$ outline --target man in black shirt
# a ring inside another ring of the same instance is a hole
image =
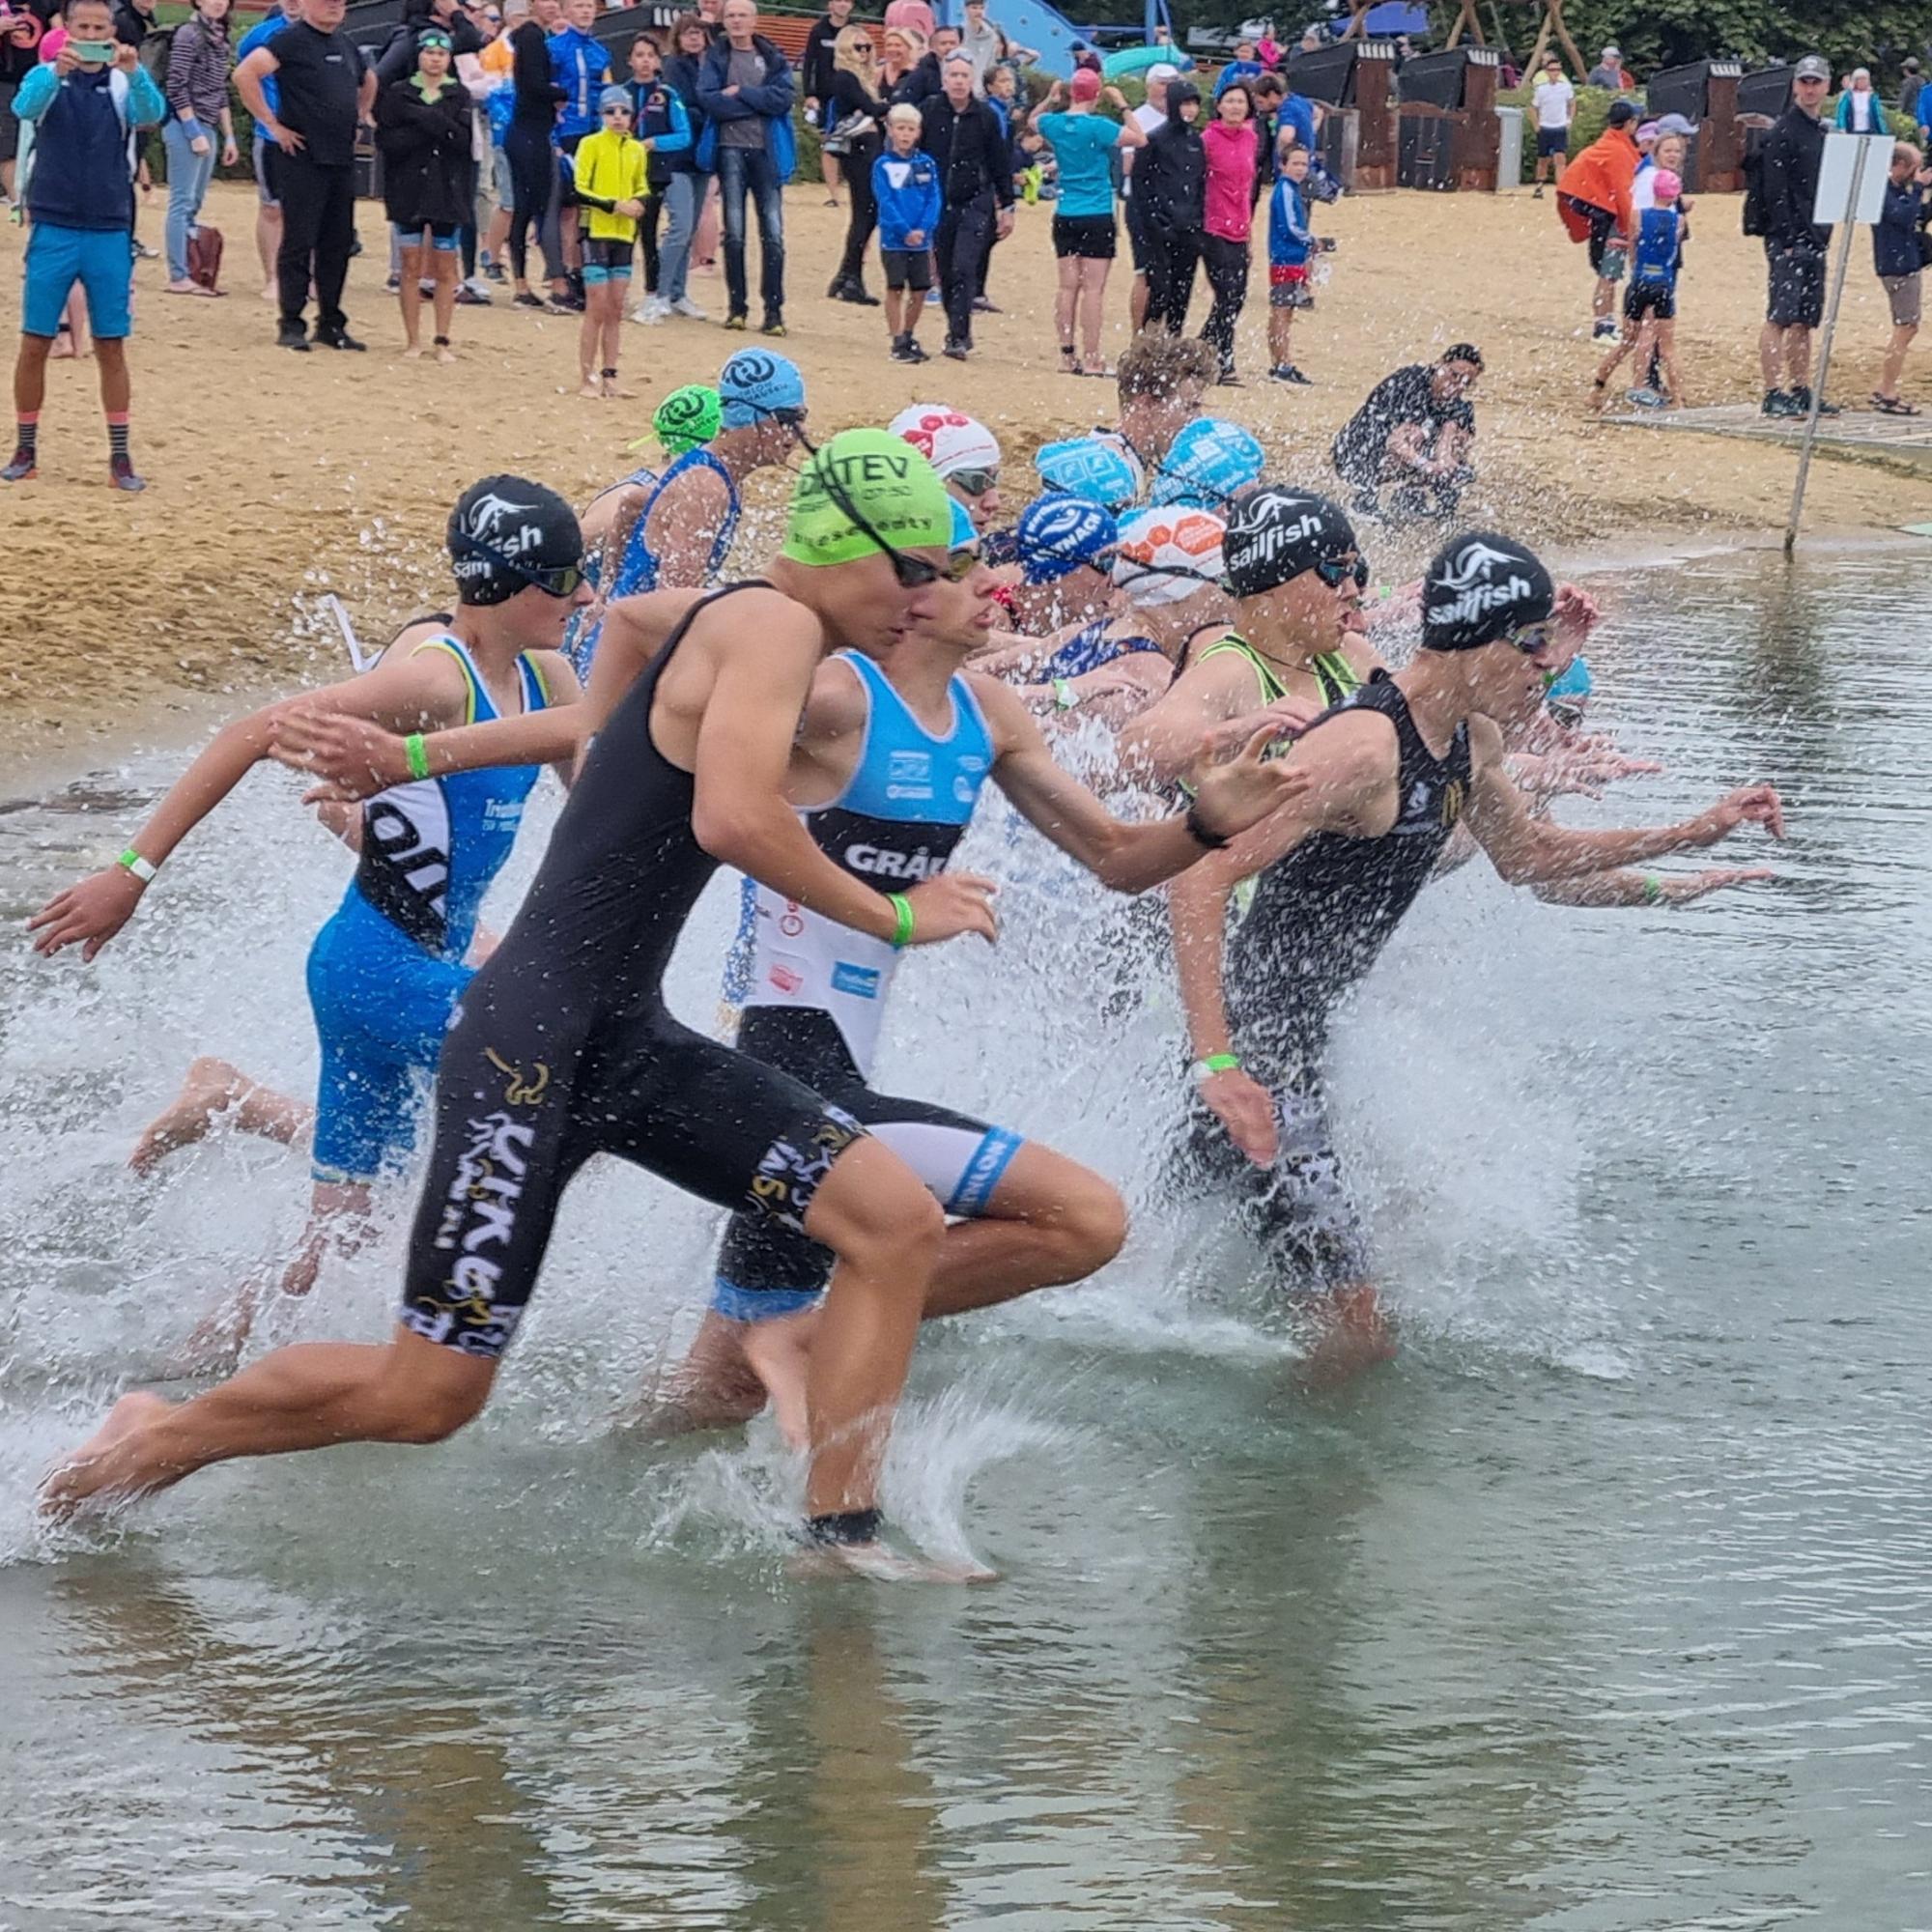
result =
[[[302,321],[312,277],[318,303],[313,342],[337,350],[361,350],[365,345],[349,334],[340,299],[355,241],[355,146],[357,125],[372,111],[377,80],[354,42],[341,30],[347,0],[302,0],[300,16],[237,67],[235,81],[243,100],[277,145],[271,175],[283,213],[283,233],[276,262],[280,310],[279,346],[303,352],[311,346]],[[278,102],[271,109],[261,85],[270,73],[277,79]]]
[[[1812,221],[1825,139],[1821,109],[1831,85],[1831,68],[1820,55],[1806,55],[1795,68],[1792,102],[1766,136],[1759,153],[1762,229],[1768,263],[1768,315],[1760,335],[1760,356],[1766,390],[1761,412],[1767,416],[1808,417],[1812,404],[1809,378],[1811,332],[1822,321],[1826,258],[1833,229]],[[1835,405],[1820,404],[1820,414],[1838,414]]]
[[[39,62],[39,45],[51,10],[51,0],[0,0],[0,192],[12,198],[20,128],[12,105],[18,85]]]
[[[980,264],[995,235],[1002,239],[1011,232],[1013,190],[1008,149],[995,112],[973,94],[974,72],[971,58],[956,50],[943,64],[941,95],[923,104],[922,145],[939,163],[944,202],[934,242],[949,327],[944,355],[964,360],[971,351],[972,311]]]
[[[1463,489],[1473,478],[1474,413],[1466,396],[1484,367],[1479,352],[1469,344],[1458,344],[1433,365],[1406,365],[1378,383],[1335,439],[1331,457],[1338,474],[1354,490],[1354,508],[1361,514],[1394,519],[1449,518],[1455,514]],[[1386,506],[1380,493],[1388,483],[1396,486]]]

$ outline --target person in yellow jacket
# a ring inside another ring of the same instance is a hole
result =
[[[582,139],[575,154],[575,196],[583,213],[582,273],[585,300],[580,339],[581,395],[592,399],[617,398],[617,358],[632,263],[646,188],[647,146],[633,136],[634,104],[628,88],[613,84],[601,92],[599,128]]]

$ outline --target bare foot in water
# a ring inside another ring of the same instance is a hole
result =
[[[873,1582],[937,1585],[975,1585],[998,1580],[998,1572],[972,1561],[945,1561],[903,1553],[881,1542],[854,1544],[813,1545],[792,1560],[789,1574],[802,1578],[835,1578],[856,1577]]]
[[[232,1065],[216,1058],[201,1057],[192,1062],[177,1098],[143,1131],[128,1163],[137,1175],[149,1176],[165,1156],[201,1141],[212,1129],[215,1116],[237,1104],[252,1083]]]
[[[1338,1387],[1372,1368],[1394,1359],[1399,1351],[1394,1324],[1382,1309],[1372,1287],[1362,1286],[1336,1292],[1317,1316],[1306,1352],[1296,1365],[1295,1378],[1302,1387],[1313,1392]]]
[[[766,1390],[745,1359],[735,1332],[738,1326],[708,1311],[686,1357],[668,1370],[661,1367],[635,1400],[616,1419],[616,1428],[648,1439],[666,1439],[685,1434],[741,1426],[761,1412],[767,1402]]]
[[[94,1497],[137,1493],[151,1484],[130,1481],[135,1469],[126,1452],[127,1438],[143,1424],[168,1411],[175,1406],[151,1392],[137,1391],[119,1399],[99,1430],[45,1476],[39,1492],[43,1513],[63,1519]]]

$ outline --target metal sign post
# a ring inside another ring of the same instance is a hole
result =
[[[1834,329],[1846,276],[1855,227],[1877,221],[1882,212],[1893,137],[1833,133],[1827,135],[1814,204],[1813,222],[1839,228],[1839,247],[1811,385],[1811,396],[1783,548],[1787,558],[1794,554],[1821,406],[1824,400]],[[1883,161],[1872,150],[1883,146]]]

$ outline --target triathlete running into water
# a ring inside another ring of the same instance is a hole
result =
[[[584,723],[597,733],[538,875],[513,927],[468,991],[439,1065],[437,1143],[417,1217],[397,1329],[384,1346],[314,1345],[281,1350],[185,1405],[134,1393],[46,1483],[48,1507],[154,1491],[217,1461],[362,1440],[427,1442],[446,1438],[479,1412],[532,1292],[564,1187],[590,1154],[612,1152],[721,1206],[773,1214],[838,1256],[811,1350],[808,1391],[811,1453],[805,1498],[811,1539],[865,1569],[890,1569],[876,1503],[880,1460],[945,1234],[941,1209],[911,1168],[804,1085],[681,1026],[663,1004],[662,974],[710,874],[729,863],[806,908],[895,946],[995,930],[986,881],[946,872],[890,895],[860,882],[818,850],[782,795],[797,721],[830,639],[883,653],[948,566],[952,508],[930,466],[883,431],[852,431],[833,440],[801,474],[774,580],[695,598],[640,677],[635,633],[658,613],[619,603]],[[543,739],[536,718],[504,738]]]
[[[1303,733],[1291,756],[1312,782],[1270,820],[1176,881],[1169,895],[1196,1094],[1175,1179],[1192,1195],[1207,1186],[1229,1199],[1287,1293],[1312,1293],[1319,1328],[1312,1367],[1345,1374],[1388,1354],[1393,1344],[1372,1279],[1367,1238],[1340,1170],[1326,1118],[1323,1077],[1330,1014],[1368,970],[1423,886],[1463,815],[1501,875],[1513,883],[1572,878],[1718,841],[1747,822],[1782,836],[1782,804],[1770,785],[1746,786],[1683,824],[1637,831],[1573,832],[1532,817],[1503,769],[1503,733],[1530,718],[1575,650],[1567,631],[1551,622],[1556,589],[1543,564],[1514,541],[1481,532],[1459,537],[1433,560],[1424,582],[1422,652],[1406,670],[1381,672]],[[1347,521],[1332,501],[1279,491],[1265,519],[1236,510],[1226,546],[1229,576],[1237,586],[1262,582],[1290,546],[1313,542],[1327,571],[1301,575],[1341,603],[1359,554]],[[1246,918],[1228,933],[1229,897],[1250,876],[1256,887]]]
[[[456,1001],[472,976],[467,961],[482,898],[507,858],[539,767],[534,762],[490,772],[440,773],[418,734],[572,705],[581,693],[558,648],[566,616],[583,598],[578,521],[555,492],[502,474],[473,484],[451,512],[446,538],[461,603],[451,621],[428,636],[412,625],[369,671],[325,690],[258,710],[226,726],[175,784],[114,866],[67,889],[30,922],[43,955],[76,943],[90,961],[131,917],[159,867],[255,764],[275,753],[277,730],[298,708],[369,721],[411,736],[407,779],[361,807],[357,868],[338,910],[316,936],[306,977],[322,1058],[314,1122],[312,1212],[300,1249],[281,1279],[286,1293],[307,1292],[331,1236],[352,1247],[365,1235],[372,1184],[410,1155],[419,1110]],[[181,1097],[145,1136],[137,1166],[204,1134],[214,1114],[233,1106],[241,1126],[293,1143],[309,1124],[308,1109],[246,1081],[222,1062],[198,1062]]]
[[[880,657],[850,648],[830,658],[816,674],[792,756],[788,793],[815,845],[860,883],[912,882],[940,874],[973,818],[983,783],[997,785],[1038,831],[1117,891],[1139,894],[1199,859],[1224,827],[1252,822],[1297,780],[1251,755],[1202,773],[1193,813],[1127,825],[1057,765],[1015,691],[964,667],[996,614],[984,570],[934,583],[920,619]],[[1013,1132],[929,1103],[876,1094],[867,1083],[897,960],[890,943],[848,929],[765,887],[758,889],[738,1048],[802,1080],[895,1148],[952,1217],[923,1309],[927,1319],[981,1308],[1091,1274],[1113,1257],[1125,1234],[1125,1213],[1113,1188],[1091,1171]],[[740,1210],[725,1233],[712,1305],[688,1359],[652,1409],[656,1417],[698,1424],[744,1419],[770,1396],[787,1437],[804,1438],[806,1353],[833,1259],[827,1250],[772,1218]],[[953,555],[970,561],[978,537],[957,504]]]

